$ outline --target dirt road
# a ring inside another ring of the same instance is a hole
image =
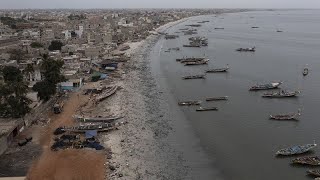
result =
[[[66,102],[62,113],[58,115],[52,115],[50,124],[45,129],[42,134],[40,141],[43,146],[43,152],[39,159],[35,162],[34,162],[27,175],[27,179],[32,180],[75,180],[73,179],[82,180],[99,180],[105,179],[104,153],[91,150],[82,149],[78,150],[76,149],[62,150],[58,152],[52,152],[50,149],[54,137],[53,132],[55,129],[61,126],[69,126],[75,124],[72,117],[81,105],[88,102],[88,97],[83,96],[79,93],[71,93],[69,98]]]

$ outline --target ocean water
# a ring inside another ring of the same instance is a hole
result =
[[[180,37],[173,40],[166,40],[162,38],[154,48],[153,53],[154,68],[160,70],[161,78],[166,84],[171,94],[170,99],[172,109],[180,111],[189,129],[181,132],[194,133],[195,139],[188,139],[186,134],[179,134],[178,130],[175,137],[187,144],[192,144],[189,148],[202,149],[190,151],[188,155],[192,161],[200,157],[207,160],[206,163],[196,163],[194,172],[214,171],[219,173],[209,173],[199,179],[216,179],[220,178],[241,180],[286,179],[295,180],[311,179],[306,172],[310,167],[293,166],[289,163],[296,157],[277,158],[274,153],[281,148],[316,142],[320,143],[320,121],[319,117],[320,95],[320,10],[280,10],[278,11],[257,11],[195,17],[171,28],[166,32],[173,34],[188,24],[193,24],[199,21],[206,20],[211,21],[197,28],[200,36],[206,36],[209,40],[209,46],[201,48],[186,48],[181,46],[187,43],[190,36],[185,36],[181,33],[176,33]],[[267,83],[274,81],[282,81],[281,89],[302,91],[298,98],[282,99],[265,99],[261,97],[263,92],[248,92],[250,87],[258,83]],[[177,102],[186,100],[203,100],[203,106],[215,106],[220,109],[216,112],[195,112],[196,107],[178,107]],[[183,66],[174,59],[186,56],[192,56],[196,57],[204,55],[210,59],[209,64],[202,66]],[[214,74],[207,74],[205,80],[182,80],[181,76],[199,74],[203,74],[205,70],[211,68],[223,67],[229,63],[230,69],[228,73]],[[296,112],[299,108],[303,111],[299,121],[288,121],[282,122],[269,120],[269,114]],[[221,102],[205,102],[205,98],[213,96],[229,96],[229,101]],[[240,47],[251,47],[256,46],[257,51],[253,53],[239,53],[234,50]],[[302,72],[307,63],[310,70],[309,76],[303,77]],[[180,47],[181,51],[168,53],[163,51],[176,47]],[[320,154],[320,147],[316,147],[311,153],[303,156]],[[225,30],[215,30],[214,27],[223,27]],[[251,26],[258,26],[258,29],[252,29]],[[176,126],[183,122],[178,120]],[[186,126],[181,125],[182,130]],[[176,118],[172,117],[173,123]],[[191,142],[196,139],[197,143]]]

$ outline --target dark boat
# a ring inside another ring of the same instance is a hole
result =
[[[206,58],[204,57],[183,57],[185,58],[180,58],[176,59],[176,61],[181,62],[195,61],[199,61],[206,60]]]
[[[303,70],[303,76],[304,76],[308,75],[309,71],[309,70],[306,66]]]
[[[188,45],[183,45],[183,47],[195,47],[200,48],[202,46],[198,44],[190,44]]]
[[[183,106],[187,106],[200,105],[201,101],[182,101],[184,102],[179,102],[178,105]]]
[[[309,151],[317,146],[318,145],[314,143],[314,144],[299,145],[288,148],[282,149],[276,152],[276,155],[280,155],[287,156],[301,154],[305,153]]]
[[[229,70],[229,66],[228,65],[224,68],[219,68],[207,70],[206,73],[216,73],[227,72]]]
[[[216,107],[205,107],[207,108],[203,107],[198,107],[200,108],[196,109],[196,111],[216,111],[219,109]]]
[[[278,30],[275,32],[284,32],[282,30]]]
[[[254,26],[250,28],[255,29],[259,28],[260,27]]]
[[[292,161],[293,164],[299,164],[306,165],[319,166],[320,164],[320,158],[317,156],[313,156],[309,157],[303,157],[297,158],[293,160]]]
[[[300,108],[297,113],[282,114],[274,115],[270,115],[270,119],[279,120],[297,120],[297,118],[301,115]]]
[[[174,35],[165,35],[165,39],[175,39],[179,37],[180,36]]]
[[[253,86],[248,90],[252,91],[265,90],[271,89],[275,89],[279,87],[282,83],[283,82],[272,82],[274,83],[262,84]]]
[[[319,177],[320,177],[320,170],[308,170],[307,173],[314,176]]]
[[[209,60],[205,59],[207,60],[203,60],[194,62],[187,62],[183,63],[187,66],[196,65],[206,65],[207,64]]]
[[[185,31],[189,30],[189,28],[188,28],[182,28],[178,30]]]
[[[282,90],[278,92],[276,92],[266,93],[262,95],[262,97],[267,98],[282,98],[295,97],[302,92],[298,91],[290,92]]]
[[[255,52],[256,51],[255,47],[251,47],[253,48],[240,48],[236,49],[236,51],[241,52]]]
[[[219,27],[217,27],[213,29],[217,30],[223,30],[225,28]]]
[[[201,27],[201,25],[199,24],[189,24],[191,25],[187,25],[185,26],[196,27]]]
[[[124,118],[123,117],[123,116],[107,117],[88,117],[78,116],[74,116],[75,119],[80,122],[88,122],[92,123],[99,122],[107,123],[111,123],[116,120]]]
[[[217,101],[228,100],[228,96],[221,96],[223,97],[218,97],[206,98],[206,101]]]
[[[192,79],[205,79],[205,75],[194,75],[192,76],[187,76],[181,77],[185,80]]]

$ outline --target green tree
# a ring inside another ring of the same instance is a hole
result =
[[[33,48],[40,48],[44,46],[40,43],[38,42],[33,42],[29,45]]]
[[[26,83],[26,82],[23,81],[23,76],[21,72],[18,68],[10,66],[5,66],[1,71],[2,74],[4,79],[4,83],[0,84],[0,116],[5,117],[11,117],[15,118],[22,117],[30,111],[29,105],[31,102],[26,96],[27,91],[28,87]]]
[[[9,51],[10,55],[10,60],[17,60],[18,62],[24,59],[26,55],[27,54],[23,51],[18,49],[13,49]]]
[[[64,76],[61,74],[61,70],[63,66],[64,62],[60,60],[57,61],[49,58],[48,59],[44,59],[43,64],[42,62],[41,68],[43,72],[44,80],[35,84],[33,88],[34,91],[37,91],[40,98],[41,99],[46,101],[50,99],[52,95],[56,94],[56,88],[57,84],[66,80]]]
[[[53,40],[48,48],[50,51],[59,50],[61,50],[61,48],[63,45],[64,44],[60,41],[54,40],[54,42]]]

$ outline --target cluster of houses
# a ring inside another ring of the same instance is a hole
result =
[[[185,10],[180,10],[72,10],[0,10],[0,66],[14,66],[23,71],[28,67],[32,66],[32,72],[24,73],[25,79],[29,85],[30,91],[27,97],[33,101],[32,108],[40,104],[36,91],[32,92],[32,86],[43,79],[40,66],[43,59],[43,54],[47,54],[52,59],[64,61],[63,74],[68,81],[59,84],[58,87],[61,91],[73,91],[79,89],[83,84],[85,80],[90,80],[95,81],[101,79],[109,78],[109,72],[117,70],[118,63],[126,61],[130,59],[124,52],[131,47],[125,43],[142,41],[153,31],[158,27],[172,21],[191,16],[216,13],[214,10]],[[13,121],[9,122],[0,120],[0,155],[11,140],[22,130],[26,123],[17,123],[18,121]],[[48,50],[53,41],[58,41],[62,43],[61,48]],[[15,52],[15,57],[11,54]]]

